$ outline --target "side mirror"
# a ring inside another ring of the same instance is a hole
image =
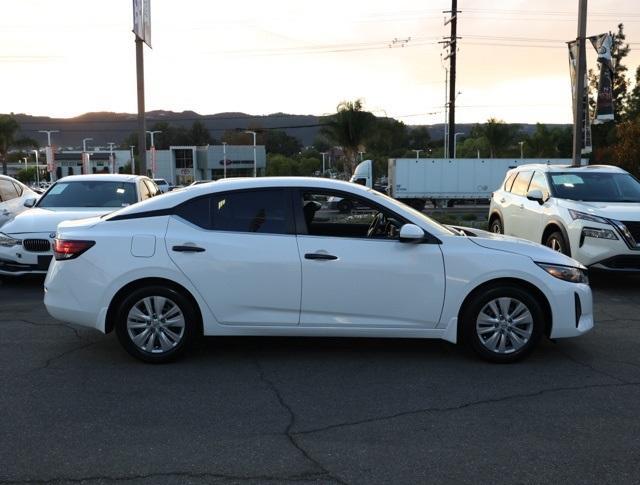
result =
[[[413,224],[406,224],[401,227],[399,237],[400,242],[419,242],[425,239],[425,234],[423,229]]]
[[[543,192],[538,189],[532,189],[530,190],[529,190],[526,196],[528,200],[536,201],[541,205],[545,202]]]
[[[23,204],[25,206],[23,207],[31,208],[35,206],[36,200],[35,198],[28,198],[30,199],[26,199]]]

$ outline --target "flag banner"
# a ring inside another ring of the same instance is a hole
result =
[[[587,75],[585,73],[584,88],[582,95],[583,118],[584,122],[582,126],[582,140],[583,142],[581,152],[583,154],[592,153],[591,131],[589,109],[589,96]],[[572,97],[572,104],[574,116],[575,119],[575,109],[577,98],[576,89],[578,51],[578,44],[576,40],[568,43]]]
[[[150,0],[133,0],[133,31],[136,36],[143,41],[151,48],[151,29],[150,6]]]
[[[596,105],[594,116],[594,124],[596,124],[614,120],[613,91],[613,77],[614,73],[612,56],[613,36],[609,33],[588,38],[598,53],[597,61],[600,69]]]
[[[55,164],[53,148],[49,146],[45,148],[45,152],[47,165],[47,171],[50,173],[55,171]]]

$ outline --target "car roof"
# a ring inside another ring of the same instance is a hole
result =
[[[203,195],[239,190],[260,189],[288,187],[296,187],[318,189],[343,190],[358,194],[366,195],[372,193],[371,189],[355,183],[331,179],[308,177],[259,177],[257,178],[233,178],[221,179],[213,183],[200,184],[177,190],[152,198],[118,211],[119,214],[127,214],[167,209],[171,208],[187,200]]]
[[[627,173],[625,170],[619,167],[611,165],[584,165],[577,167],[569,165],[534,164],[524,164],[513,169],[514,171],[535,170],[552,173],[555,172],[582,172],[587,171],[592,172],[615,173]]]
[[[117,182],[134,182],[141,179],[147,179],[148,177],[139,175],[127,174],[88,174],[84,175],[71,175],[58,179],[58,181],[70,182],[83,181],[94,181]]]

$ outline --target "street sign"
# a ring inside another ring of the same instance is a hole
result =
[[[133,33],[150,47],[151,47],[151,31],[150,8],[150,0],[133,0]]]

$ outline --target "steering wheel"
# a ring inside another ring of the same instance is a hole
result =
[[[367,237],[371,238],[375,236],[380,233],[382,233],[386,230],[387,220],[386,216],[382,212],[378,212],[372,221],[367,231]]]

